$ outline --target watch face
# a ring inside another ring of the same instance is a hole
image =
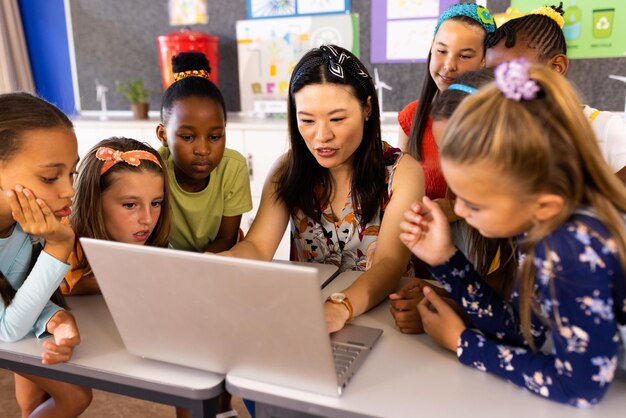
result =
[[[330,299],[334,302],[341,303],[345,298],[346,297],[345,294],[341,293],[333,293],[332,295],[331,293]]]

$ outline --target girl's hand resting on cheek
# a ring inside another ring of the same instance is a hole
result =
[[[430,265],[438,265],[448,260],[455,253],[455,248],[452,242],[449,224],[446,216],[438,205],[427,197],[423,197],[423,203],[416,202],[411,205],[410,210],[406,211],[404,216],[405,220],[400,225],[401,230],[400,239],[411,251],[417,257]]]
[[[16,185],[14,190],[10,190],[6,192],[13,218],[19,224],[25,233],[43,238],[45,242],[44,250],[59,260],[65,262],[69,256],[73,246],[75,235],[70,225],[61,223],[60,221],[43,200],[39,199],[28,189],[24,188],[20,185]]]
[[[49,365],[69,361],[72,355],[74,347],[80,344],[80,335],[76,323],[72,314],[64,310],[60,310],[53,315],[46,325],[46,330],[53,335],[55,341],[48,340],[43,342],[43,346],[47,351],[42,354],[42,363]]]

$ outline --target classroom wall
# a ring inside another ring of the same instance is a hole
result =
[[[110,88],[107,100],[109,109],[128,110],[128,104],[122,96],[115,92],[114,80],[124,81],[133,77],[141,77],[152,90],[150,101],[151,109],[159,109],[162,87],[155,37],[175,31],[180,27],[170,27],[166,0],[70,0],[81,106],[83,110],[97,110],[101,106],[96,100],[95,78]],[[240,111],[237,63],[237,49],[235,29],[235,20],[246,19],[246,0],[208,0],[209,23],[205,25],[193,25],[192,29],[206,32],[220,37],[219,85],[224,94],[229,111]],[[623,110],[626,85],[617,81],[608,79],[609,74],[626,75],[626,58],[575,60],[571,62],[568,78],[577,85],[588,104],[606,110]],[[376,64],[381,79],[393,87],[393,91],[384,93],[385,111],[398,111],[408,102],[416,98],[425,72],[425,64]],[[370,42],[371,0],[351,0],[352,11],[360,15],[360,44],[361,58],[372,72],[374,67],[370,64]],[[504,12],[511,0],[488,0],[488,5],[493,13]]]

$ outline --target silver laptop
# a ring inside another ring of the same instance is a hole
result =
[[[382,330],[350,325],[330,338],[325,324],[320,284],[326,281],[326,274],[313,267],[281,263],[265,262],[82,238],[81,243],[128,352],[144,357],[332,396],[338,396],[362,361],[382,334]]]

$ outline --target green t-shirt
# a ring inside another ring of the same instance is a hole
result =
[[[204,190],[194,193],[183,190],[176,181],[172,157],[168,148],[162,146],[158,151],[165,162],[170,183],[172,215],[172,227],[170,239],[171,246],[176,249],[203,252],[213,241],[217,235],[223,216],[237,216],[252,210],[252,203],[248,167],[245,159],[239,152],[226,148],[222,159],[216,168],[211,172],[209,184]]]

